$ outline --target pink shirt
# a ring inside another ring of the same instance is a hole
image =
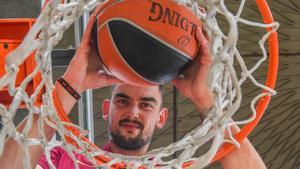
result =
[[[58,169],[74,169],[75,167],[75,166],[71,158],[68,154],[63,148],[58,146],[53,148],[50,153],[52,164]],[[92,164],[85,156],[80,154],[74,153],[75,157],[76,158],[78,163],[79,169],[95,169],[95,168]],[[43,169],[50,169],[50,167],[46,159],[45,155],[42,155],[38,163]],[[106,147],[105,145],[104,151],[108,151],[111,152],[108,144]]]

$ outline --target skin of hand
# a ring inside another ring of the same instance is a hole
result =
[[[79,48],[78,48],[67,69],[63,76],[66,82],[79,94],[83,92],[88,89],[93,89],[105,87],[117,83],[122,83],[122,81],[118,79],[113,76],[108,74],[102,70],[103,66],[97,52],[92,36],[94,36],[92,33],[93,23],[95,22],[90,21],[87,26],[85,31]],[[67,116],[70,112],[76,103],[78,101],[73,97],[62,87],[60,83],[56,82],[55,84],[56,90],[57,95],[61,103],[62,108]],[[95,17],[93,15],[91,19]]]
[[[88,89],[101,88],[116,83],[121,83],[121,81],[113,76],[108,74],[101,70],[102,66],[100,59],[94,46],[95,46],[91,36],[93,36],[92,31],[93,23],[89,22],[83,36],[80,46],[77,50],[75,55],[71,61],[66,72],[63,77],[79,94]]]
[[[202,32],[202,29],[198,27],[196,31],[196,38],[199,43],[199,47],[198,54],[189,68],[184,72],[183,76],[180,76],[173,81],[174,85],[182,95],[190,99],[199,110],[202,117],[206,117],[205,113],[213,106],[214,102],[213,94],[211,90],[207,85],[207,79],[208,73],[212,63],[212,60],[210,52],[209,43],[208,41]]]

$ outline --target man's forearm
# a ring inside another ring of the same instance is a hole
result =
[[[263,161],[253,146],[247,138],[242,141],[241,146],[241,147],[235,150],[224,157],[220,160],[221,163],[224,169],[266,169],[266,167]],[[213,101],[208,99],[201,99],[201,102],[197,100],[192,100],[194,104],[200,112],[200,117],[201,115],[202,120],[206,118],[208,112],[211,108],[213,104]],[[235,125],[230,128],[233,135],[239,132],[240,131],[239,126]],[[228,138],[228,134],[226,130],[225,138],[229,139]]]
[[[68,93],[68,92],[60,83],[56,82],[55,84],[56,92],[59,100],[64,111],[67,115],[69,114],[76,103],[77,101],[73,96]]]
[[[224,169],[266,169],[266,167],[262,159],[253,146],[247,138],[245,138],[240,145],[242,146],[220,159],[220,161]],[[240,129],[236,125],[231,127],[231,130],[233,134],[237,133]]]
[[[2,155],[0,158],[0,164],[1,164],[0,168],[14,168],[18,169],[20,168],[24,168],[23,163],[23,154],[24,156],[23,148],[12,138],[8,138],[5,142],[4,150]],[[55,84],[56,89],[56,93],[62,107],[66,114],[69,114],[74,105],[75,105],[76,101],[59,83]],[[43,151],[42,147],[38,146],[30,146],[30,150],[29,150],[31,157],[31,166],[34,167],[36,166],[40,157],[43,153]],[[32,127],[29,133],[28,139],[29,138],[36,138],[40,140],[41,136],[39,132],[38,125],[37,126],[39,116],[37,115],[33,115]],[[50,140],[55,133],[55,129],[52,128],[45,124],[44,129],[44,133],[48,141],[49,140]],[[28,117],[27,117],[18,125],[17,129],[20,133],[22,132],[27,121]]]
[[[24,168],[23,163],[24,149],[12,138],[8,138],[5,142],[3,153],[1,157],[0,158],[0,164],[1,164],[0,168],[7,169],[7,168],[14,169],[20,169]],[[34,146],[30,146],[29,152],[31,156],[30,155],[31,161],[31,165],[33,168],[37,164],[40,157],[43,153],[43,148],[38,145]],[[28,138],[35,138],[39,139],[41,137],[39,133],[39,130],[37,124],[39,116],[37,115],[33,115],[33,119],[32,123],[33,123],[32,127],[29,133]],[[44,131],[43,131],[48,140],[50,140],[56,131],[50,127],[46,125],[44,127]],[[28,117],[27,117],[18,125],[17,130],[20,132],[22,132],[26,123]]]
[[[207,116],[209,112],[213,106],[214,102],[213,103],[213,99],[202,99],[202,101],[201,102],[197,100],[191,100],[199,112],[201,120],[203,121]]]

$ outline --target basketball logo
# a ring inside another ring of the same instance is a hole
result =
[[[188,45],[190,41],[189,37],[188,37],[184,35],[185,36],[181,36],[177,41],[177,44],[182,47],[184,48],[184,47]]]

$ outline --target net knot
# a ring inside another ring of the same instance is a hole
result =
[[[11,63],[6,65],[10,65],[6,68],[7,70],[8,71],[11,73],[15,73],[18,72],[19,68],[18,65],[14,64],[15,63]]]

